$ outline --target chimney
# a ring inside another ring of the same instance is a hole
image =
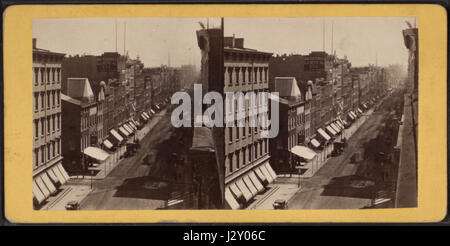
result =
[[[34,38],[32,40],[32,46],[33,44],[32,48],[35,49],[36,49],[36,44],[37,40],[38,39]]]

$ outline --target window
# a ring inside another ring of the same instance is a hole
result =
[[[52,132],[54,132],[56,127],[55,126],[55,115],[53,115],[52,118]]]
[[[59,107],[60,104],[60,90],[58,90],[56,94],[57,98],[57,103]]]
[[[57,143],[56,141],[57,145],[57,153],[59,156],[60,152],[60,139],[57,139]]]
[[[52,91],[52,104],[53,102],[52,106],[55,107],[56,104],[55,101],[56,100],[55,91]]]
[[[46,69],[47,77],[47,84],[50,84],[51,80],[50,82],[51,78],[51,74],[50,69]]]
[[[243,159],[242,157],[243,162],[243,166],[245,166],[246,162],[246,147],[243,147],[242,151],[243,155]]]
[[[41,110],[44,110],[45,108],[45,93],[41,93]]]
[[[240,74],[239,68],[234,68],[235,72],[235,84],[238,85],[239,85],[239,72]]]
[[[56,120],[56,129],[59,130],[60,129],[59,126],[60,122],[59,124],[59,114],[58,114],[55,116]]]
[[[259,153],[261,157],[263,153],[263,149],[262,140],[259,144],[260,148],[260,153]]]
[[[42,118],[41,121],[41,125],[40,123],[41,127],[41,135],[44,136],[45,132],[45,118]]]
[[[47,144],[47,160],[50,160],[51,156],[50,155],[50,144]]]
[[[239,140],[240,130],[240,128],[237,123],[239,122],[236,122],[236,128],[235,126],[236,130],[236,140]]]
[[[252,160],[252,153],[253,149],[252,151],[252,146],[251,144],[248,148],[248,156],[249,164]]]
[[[50,92],[47,92],[47,107],[49,110],[50,106],[50,101],[51,103],[50,96]]]
[[[229,142],[232,142],[233,140],[233,133],[232,129],[234,129],[232,127],[228,127],[229,133]]]
[[[45,74],[44,69],[39,69],[41,81],[41,85],[44,85],[45,83]]]
[[[232,152],[229,156],[229,171],[230,173],[233,172],[233,157],[234,157]]]
[[[34,149],[34,157],[33,155],[34,159],[34,165],[37,167],[39,164],[39,149]]]
[[[35,111],[38,111],[39,107],[39,93],[34,93],[34,107]]]
[[[45,162],[45,146],[42,146],[41,149],[41,163],[44,164]]]
[[[47,133],[49,134],[50,133],[51,123],[50,117],[47,117]]]
[[[38,73],[36,68],[33,68],[33,82],[36,87],[38,84]]]
[[[240,151],[238,151],[240,150],[236,151],[236,166],[238,170],[240,167]]]
[[[39,124],[38,120],[35,120],[34,123],[35,137],[36,138],[38,138],[39,134]]]

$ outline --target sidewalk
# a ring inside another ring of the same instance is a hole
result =
[[[273,210],[273,204],[275,200],[282,199],[288,202],[290,198],[294,196],[300,189],[297,184],[275,183],[271,185],[271,189],[264,194],[255,196],[256,201],[251,204],[247,209],[269,210]]]
[[[80,201],[85,197],[92,191],[89,185],[71,185],[67,186],[67,184],[58,196],[51,200],[49,198],[49,203],[40,210],[65,210],[65,206],[68,202],[73,201]]]
[[[121,164],[123,158],[114,164],[109,164],[104,163],[98,166],[99,171],[94,177],[88,176],[78,176],[75,178],[71,177],[67,184],[62,187],[63,190],[55,197],[50,197],[47,204],[40,210],[65,210],[65,205],[70,201],[82,201],[92,190],[90,185],[88,181],[92,179],[92,180],[96,180],[105,178],[114,168]],[[166,114],[166,109],[165,109],[154,115],[154,116],[143,128],[139,130],[135,133],[138,139],[141,140],[145,137],[160,120],[162,115]],[[107,166],[105,169],[105,164]]]

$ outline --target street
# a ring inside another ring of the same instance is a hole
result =
[[[360,163],[351,163],[351,157],[357,152],[364,153],[365,156],[369,156],[364,151],[364,146],[372,145],[377,136],[382,133],[385,119],[388,115],[389,111],[383,108],[367,116],[362,117],[369,117],[365,122],[354,134],[348,141],[348,146],[342,155],[329,159],[327,163],[311,178],[301,178],[301,188],[289,201],[289,209],[358,209],[372,206],[372,200],[377,192],[385,190],[390,194],[394,182],[380,179],[380,168],[374,168],[375,165],[370,158],[366,158]],[[278,183],[291,183],[298,182],[298,178],[292,178],[278,177]]]
[[[158,121],[148,133],[140,142],[141,147],[134,156],[124,159],[105,179],[93,181],[93,190],[81,203],[81,209],[88,210],[106,210],[129,209],[156,209],[164,206],[168,191],[164,188],[168,185],[157,177],[162,177],[166,171],[164,168],[164,161],[159,160],[151,163],[148,165],[143,163],[142,159],[149,153],[157,154],[158,145],[169,137],[171,129],[170,124],[170,114],[157,114],[153,120]]]

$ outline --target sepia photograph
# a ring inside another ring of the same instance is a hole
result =
[[[220,209],[231,210],[298,210],[416,208],[418,200],[418,76],[419,32],[416,16],[406,17],[288,17],[120,18],[41,18],[32,20],[32,45],[33,96],[33,149],[23,150],[33,154],[32,173],[32,200],[34,210],[192,210]]]

